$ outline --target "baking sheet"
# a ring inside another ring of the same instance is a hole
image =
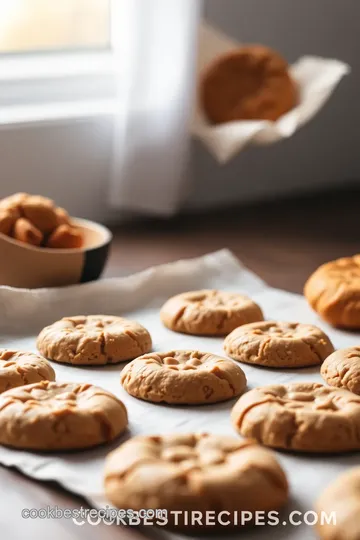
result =
[[[30,291],[0,287],[0,347],[10,347],[36,352],[35,338],[42,327],[63,316],[97,313],[119,315],[137,319],[149,330],[153,338],[154,350],[195,349],[224,355],[222,348],[223,338],[193,337],[174,333],[163,327],[159,319],[159,308],[169,296],[183,291],[201,288],[216,288],[248,294],[261,305],[267,319],[307,322],[320,326],[331,338],[336,348],[359,345],[360,335],[332,329],[324,323],[311,311],[303,297],[271,288],[249,271],[226,249],[197,259],[177,262],[153,268],[129,277],[112,279],[60,289]],[[166,406],[143,402],[129,396],[122,388],[119,381],[122,365],[106,367],[80,368],[53,363],[58,381],[70,381],[89,382],[103,387],[117,395],[127,405],[129,416],[129,430],[114,445],[77,453],[65,453],[54,455],[24,452],[0,447],[0,463],[6,466],[15,466],[24,473],[39,480],[54,480],[69,490],[84,497],[93,507],[104,507],[107,503],[103,495],[102,482],[104,459],[107,453],[128,437],[140,434],[199,431],[235,435],[230,422],[230,411],[235,401],[202,407]],[[359,455],[331,456],[312,456],[276,452],[286,471],[291,485],[291,501],[283,513],[284,521],[291,510],[307,511],[312,509],[314,500],[325,486],[342,471],[359,463]],[[297,370],[273,370],[242,365],[247,377],[249,389],[260,385],[304,381],[323,382],[317,368]],[[259,538],[309,540],[316,537],[312,528],[306,525],[294,526],[281,524],[277,527],[261,526],[238,533],[238,538],[254,539]],[[158,528],[145,530],[144,534],[155,538],[176,539],[181,537]]]

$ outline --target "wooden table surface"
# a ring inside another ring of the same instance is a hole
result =
[[[300,293],[307,277],[317,266],[328,260],[360,252],[359,204],[360,190],[348,189],[295,200],[276,201],[257,205],[178,217],[170,221],[150,220],[125,225],[115,231],[114,245],[104,277],[124,275],[150,266],[175,260],[185,257],[194,257],[226,247],[232,250],[248,267],[273,286]],[[62,519],[58,520],[24,519],[20,516],[23,508],[45,508],[49,505],[61,508],[73,508],[85,505],[83,501],[50,483],[41,483],[30,479],[18,472],[0,466],[0,538],[4,540],[35,539],[46,537],[56,540],[130,539],[135,540],[142,538],[140,533],[113,526],[100,525],[95,527],[90,525],[77,526],[70,520]]]

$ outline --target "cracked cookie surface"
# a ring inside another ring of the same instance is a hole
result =
[[[43,358],[35,354],[28,352],[17,351],[6,349],[0,349],[0,393],[1,393],[13,388],[45,380],[50,381],[55,381],[55,373],[51,365]]]
[[[9,390],[0,395],[0,443],[11,447],[36,450],[66,450],[87,448],[111,441],[124,431],[127,425],[127,412],[124,404],[109,392],[89,384],[65,383],[57,383],[45,381]]]
[[[352,257],[344,258],[329,262],[319,267],[310,277],[306,283],[304,289],[304,295],[313,309],[327,322],[336,327],[354,329],[360,328],[360,255],[356,255]]]
[[[359,518],[360,510],[360,466],[349,470],[342,474],[325,489],[316,502],[315,509],[318,514],[325,513],[329,516],[333,513],[336,517],[336,523],[332,523],[320,522],[316,525],[317,531],[321,540],[359,540],[360,536],[360,522]]]
[[[331,386],[342,388],[344,388],[356,394],[360,395],[360,347],[352,347],[345,349],[339,350],[335,352],[327,358],[321,367],[321,374],[325,381]]]
[[[342,452],[360,450],[360,398],[347,390],[328,387],[315,383],[298,383],[294,384],[265,386],[253,389],[241,397],[232,409],[231,415],[233,426],[242,436],[254,438],[264,445],[276,448],[309,452]]]
[[[171,511],[188,511],[197,510],[203,512],[210,510],[220,511],[224,509],[230,513],[224,517],[225,523],[235,511],[249,511],[278,509],[285,504],[288,498],[288,484],[285,474],[272,453],[250,440],[239,440],[233,437],[202,434],[177,434],[161,436],[140,436],[133,438],[108,455],[105,467],[105,491],[108,498],[116,507],[127,509],[154,509],[159,508]]]
[[[40,333],[37,339],[37,348],[44,357],[54,361],[76,365],[89,365],[110,364],[130,360],[151,350],[152,343],[150,333],[137,322],[118,317],[100,315],[82,316],[66,317],[44,328]]]
[[[253,322],[263,320],[263,315],[259,306],[249,298],[243,295],[215,290],[199,290],[180,294],[171,298],[165,303],[161,309],[160,316],[163,323],[169,329],[177,332],[195,335],[223,336],[226,335],[239,326]]]
[[[227,336],[224,342],[224,351],[232,358],[240,362],[268,367],[279,368],[306,367],[320,364],[335,350],[328,336],[317,327],[308,324],[268,321],[241,326]]]
[[[151,353],[138,358],[126,365],[121,374],[121,382],[125,390],[131,395],[138,398],[156,403],[183,404],[206,404],[224,401],[240,395],[246,387],[246,377],[242,369],[231,360],[225,359],[210,353],[204,353],[197,351],[181,351],[177,350],[164,353]]]

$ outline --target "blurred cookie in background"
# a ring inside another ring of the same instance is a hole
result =
[[[304,290],[305,297],[310,305],[319,315],[324,320],[335,327],[351,329],[355,330],[360,328],[360,255],[355,255],[352,257],[346,257],[326,263],[321,266],[310,276],[305,285]]]
[[[205,113],[210,123],[217,124],[245,120],[264,120],[275,121],[295,107],[298,102],[298,92],[296,84],[292,79],[289,73],[289,66],[285,59],[277,52],[267,47],[260,45],[248,45],[218,57],[205,71],[200,86],[200,99]]]

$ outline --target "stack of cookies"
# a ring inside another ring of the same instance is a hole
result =
[[[160,319],[168,331],[203,337],[204,350],[152,351],[152,336],[140,323],[119,317],[100,315],[66,317],[45,327],[38,336],[37,347],[42,357],[30,353],[8,350],[0,350],[0,443],[15,448],[52,451],[85,449],[112,441],[127,429],[128,413],[122,401],[108,391],[87,383],[55,382],[55,372],[49,362],[80,366],[95,366],[128,362],[121,372],[120,380],[124,390],[132,397],[148,402],[173,406],[214,404],[240,397],[232,407],[231,420],[234,429],[242,438],[196,433],[139,436],[131,439],[109,455],[106,461],[104,484],[108,499],[118,508],[135,510],[161,508],[170,511],[190,511],[227,510],[231,525],[237,525],[231,518],[235,513],[277,510],[287,503],[289,492],[288,480],[272,449],[306,453],[340,453],[360,451],[360,347],[336,351],[328,336],[318,327],[303,323],[265,320],[261,308],[248,296],[215,290],[201,290],[180,294],[169,299],[161,308]],[[323,267],[310,278],[305,290],[312,305],[328,320],[337,325],[355,327],[360,317],[357,308],[358,259]],[[355,515],[360,508],[359,471],[355,469],[336,482],[319,500],[317,508],[329,510],[334,507],[339,511],[341,535],[331,536],[335,529],[321,526],[318,531],[322,538],[360,538],[360,530]],[[268,370],[319,367],[327,386],[309,381],[256,387],[246,392],[247,378],[240,364]],[[207,336],[223,339],[224,357],[211,353],[206,346]],[[338,494],[343,490],[345,503],[340,503]],[[345,270],[342,278],[339,267]]]

